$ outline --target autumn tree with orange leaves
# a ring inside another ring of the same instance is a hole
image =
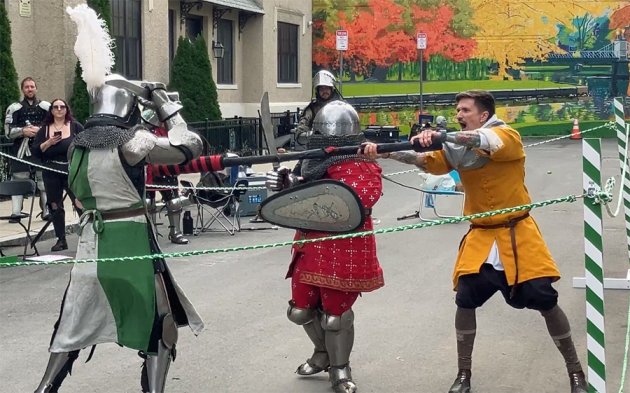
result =
[[[313,59],[314,63],[325,68],[338,68],[338,53],[335,48],[336,44],[335,29],[348,30],[349,46],[344,56],[350,70],[358,74],[370,75],[375,67],[386,68],[397,63],[414,62],[417,58],[416,33],[421,31],[428,34],[428,48],[424,51],[425,61],[431,56],[437,54],[454,61],[461,61],[469,58],[476,46],[472,39],[458,36],[453,30],[452,23],[455,12],[446,2],[441,6],[425,9],[416,4],[408,8],[391,0],[368,0],[366,7],[343,8],[330,16],[337,22],[337,29],[323,23],[317,26],[324,30],[314,33],[314,50]]]

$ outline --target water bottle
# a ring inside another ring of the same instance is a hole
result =
[[[186,235],[193,235],[193,220],[190,211],[186,210],[185,212],[184,210],[183,221],[183,234]]]

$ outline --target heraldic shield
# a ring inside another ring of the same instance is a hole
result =
[[[280,192],[266,199],[261,205],[260,213],[263,219],[273,224],[294,229],[341,233],[352,231],[363,225],[366,211],[359,198],[352,188],[342,182],[328,179],[324,179],[306,183]]]

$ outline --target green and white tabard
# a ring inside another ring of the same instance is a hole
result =
[[[156,317],[155,278],[153,258],[127,262],[114,262],[75,264],[72,270],[70,280],[63,303],[58,328],[55,333],[50,348],[50,352],[65,352],[80,349],[100,343],[113,342],[137,350],[148,351],[150,338]],[[117,148],[87,149],[76,147],[70,165],[69,177],[70,187],[85,209],[80,221],[81,230],[77,252],[77,259],[148,255],[157,248],[146,214],[115,220],[102,220],[101,212],[137,209],[144,206],[144,198],[140,195],[123,167]],[[172,305],[180,303],[188,321],[177,321],[179,325],[187,323],[196,335],[203,329],[203,321],[167,269],[163,274],[168,276],[176,299],[170,299]]]

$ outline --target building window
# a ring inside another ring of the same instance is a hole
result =
[[[142,79],[141,33],[141,0],[112,0],[112,35],[115,41],[114,53],[116,58],[114,68],[116,72],[130,79]]]
[[[223,45],[224,49],[224,53],[223,58],[217,59],[217,83],[222,84],[234,84],[233,69],[234,48],[233,41],[233,23],[231,20],[221,19],[218,21],[217,32],[217,42]]]
[[[298,26],[293,24],[278,22],[278,83],[298,83]]]
[[[189,15],[186,19],[185,23],[186,35],[192,42],[198,37],[196,36],[202,35],[203,31],[203,17],[199,16]]]

